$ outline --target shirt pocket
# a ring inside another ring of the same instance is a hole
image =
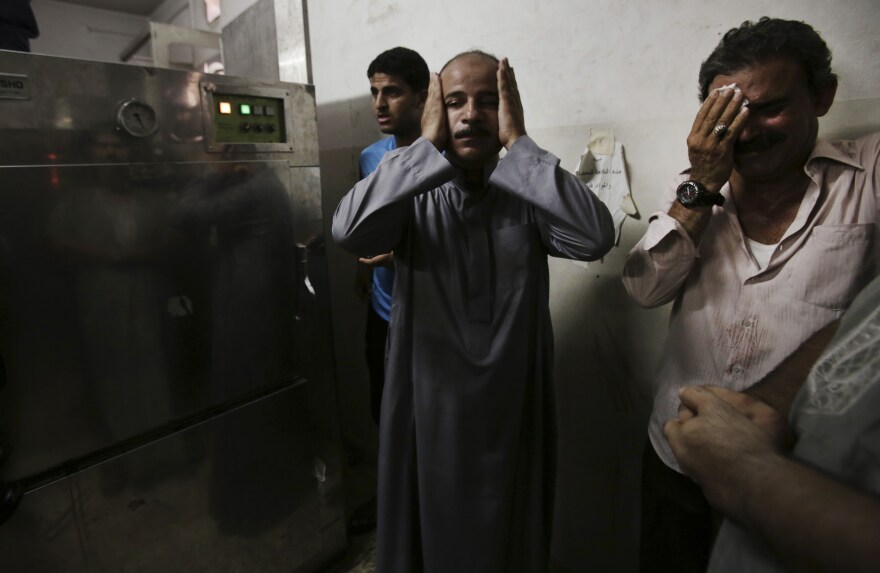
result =
[[[789,269],[787,288],[793,297],[808,303],[836,310],[846,309],[873,273],[873,261],[874,223],[864,224],[814,226],[805,246],[785,264]]]

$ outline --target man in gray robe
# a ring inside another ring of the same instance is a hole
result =
[[[386,379],[380,433],[377,563],[381,573],[546,572],[552,519],[555,460],[555,408],[552,389],[553,343],[548,304],[548,255],[595,261],[611,248],[614,236],[611,217],[605,206],[573,176],[558,167],[559,159],[538,147],[525,133],[522,107],[513,71],[507,63],[479,51],[454,57],[432,80],[422,121],[422,137],[408,147],[387,153],[378,168],[343,197],[333,219],[333,237],[342,247],[362,257],[394,250],[396,275],[386,358]],[[503,160],[496,159],[502,146],[508,151]]]

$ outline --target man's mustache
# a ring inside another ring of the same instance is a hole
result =
[[[767,149],[779,142],[783,138],[778,134],[764,134],[746,142],[737,142],[734,149],[736,153],[746,153],[762,151]]]
[[[455,132],[453,136],[455,139],[459,139],[467,137],[471,137],[488,136],[490,135],[489,131],[485,128],[480,126],[469,126],[459,130]]]

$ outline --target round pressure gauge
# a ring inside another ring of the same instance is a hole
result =
[[[131,99],[121,104],[118,109],[117,114],[117,122],[120,128],[124,130],[132,136],[140,138],[147,137],[155,133],[158,127],[158,121],[156,111],[149,105],[135,99]]]

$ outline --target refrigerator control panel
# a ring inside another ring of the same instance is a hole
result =
[[[243,95],[218,93],[214,95],[213,118],[217,143],[286,143],[284,120],[285,113],[284,100]]]
[[[292,122],[289,92],[271,88],[228,86],[205,82],[201,85],[202,107],[205,119],[206,150],[216,152],[230,149],[240,152],[246,151],[263,152],[290,152],[293,148],[291,140]]]

